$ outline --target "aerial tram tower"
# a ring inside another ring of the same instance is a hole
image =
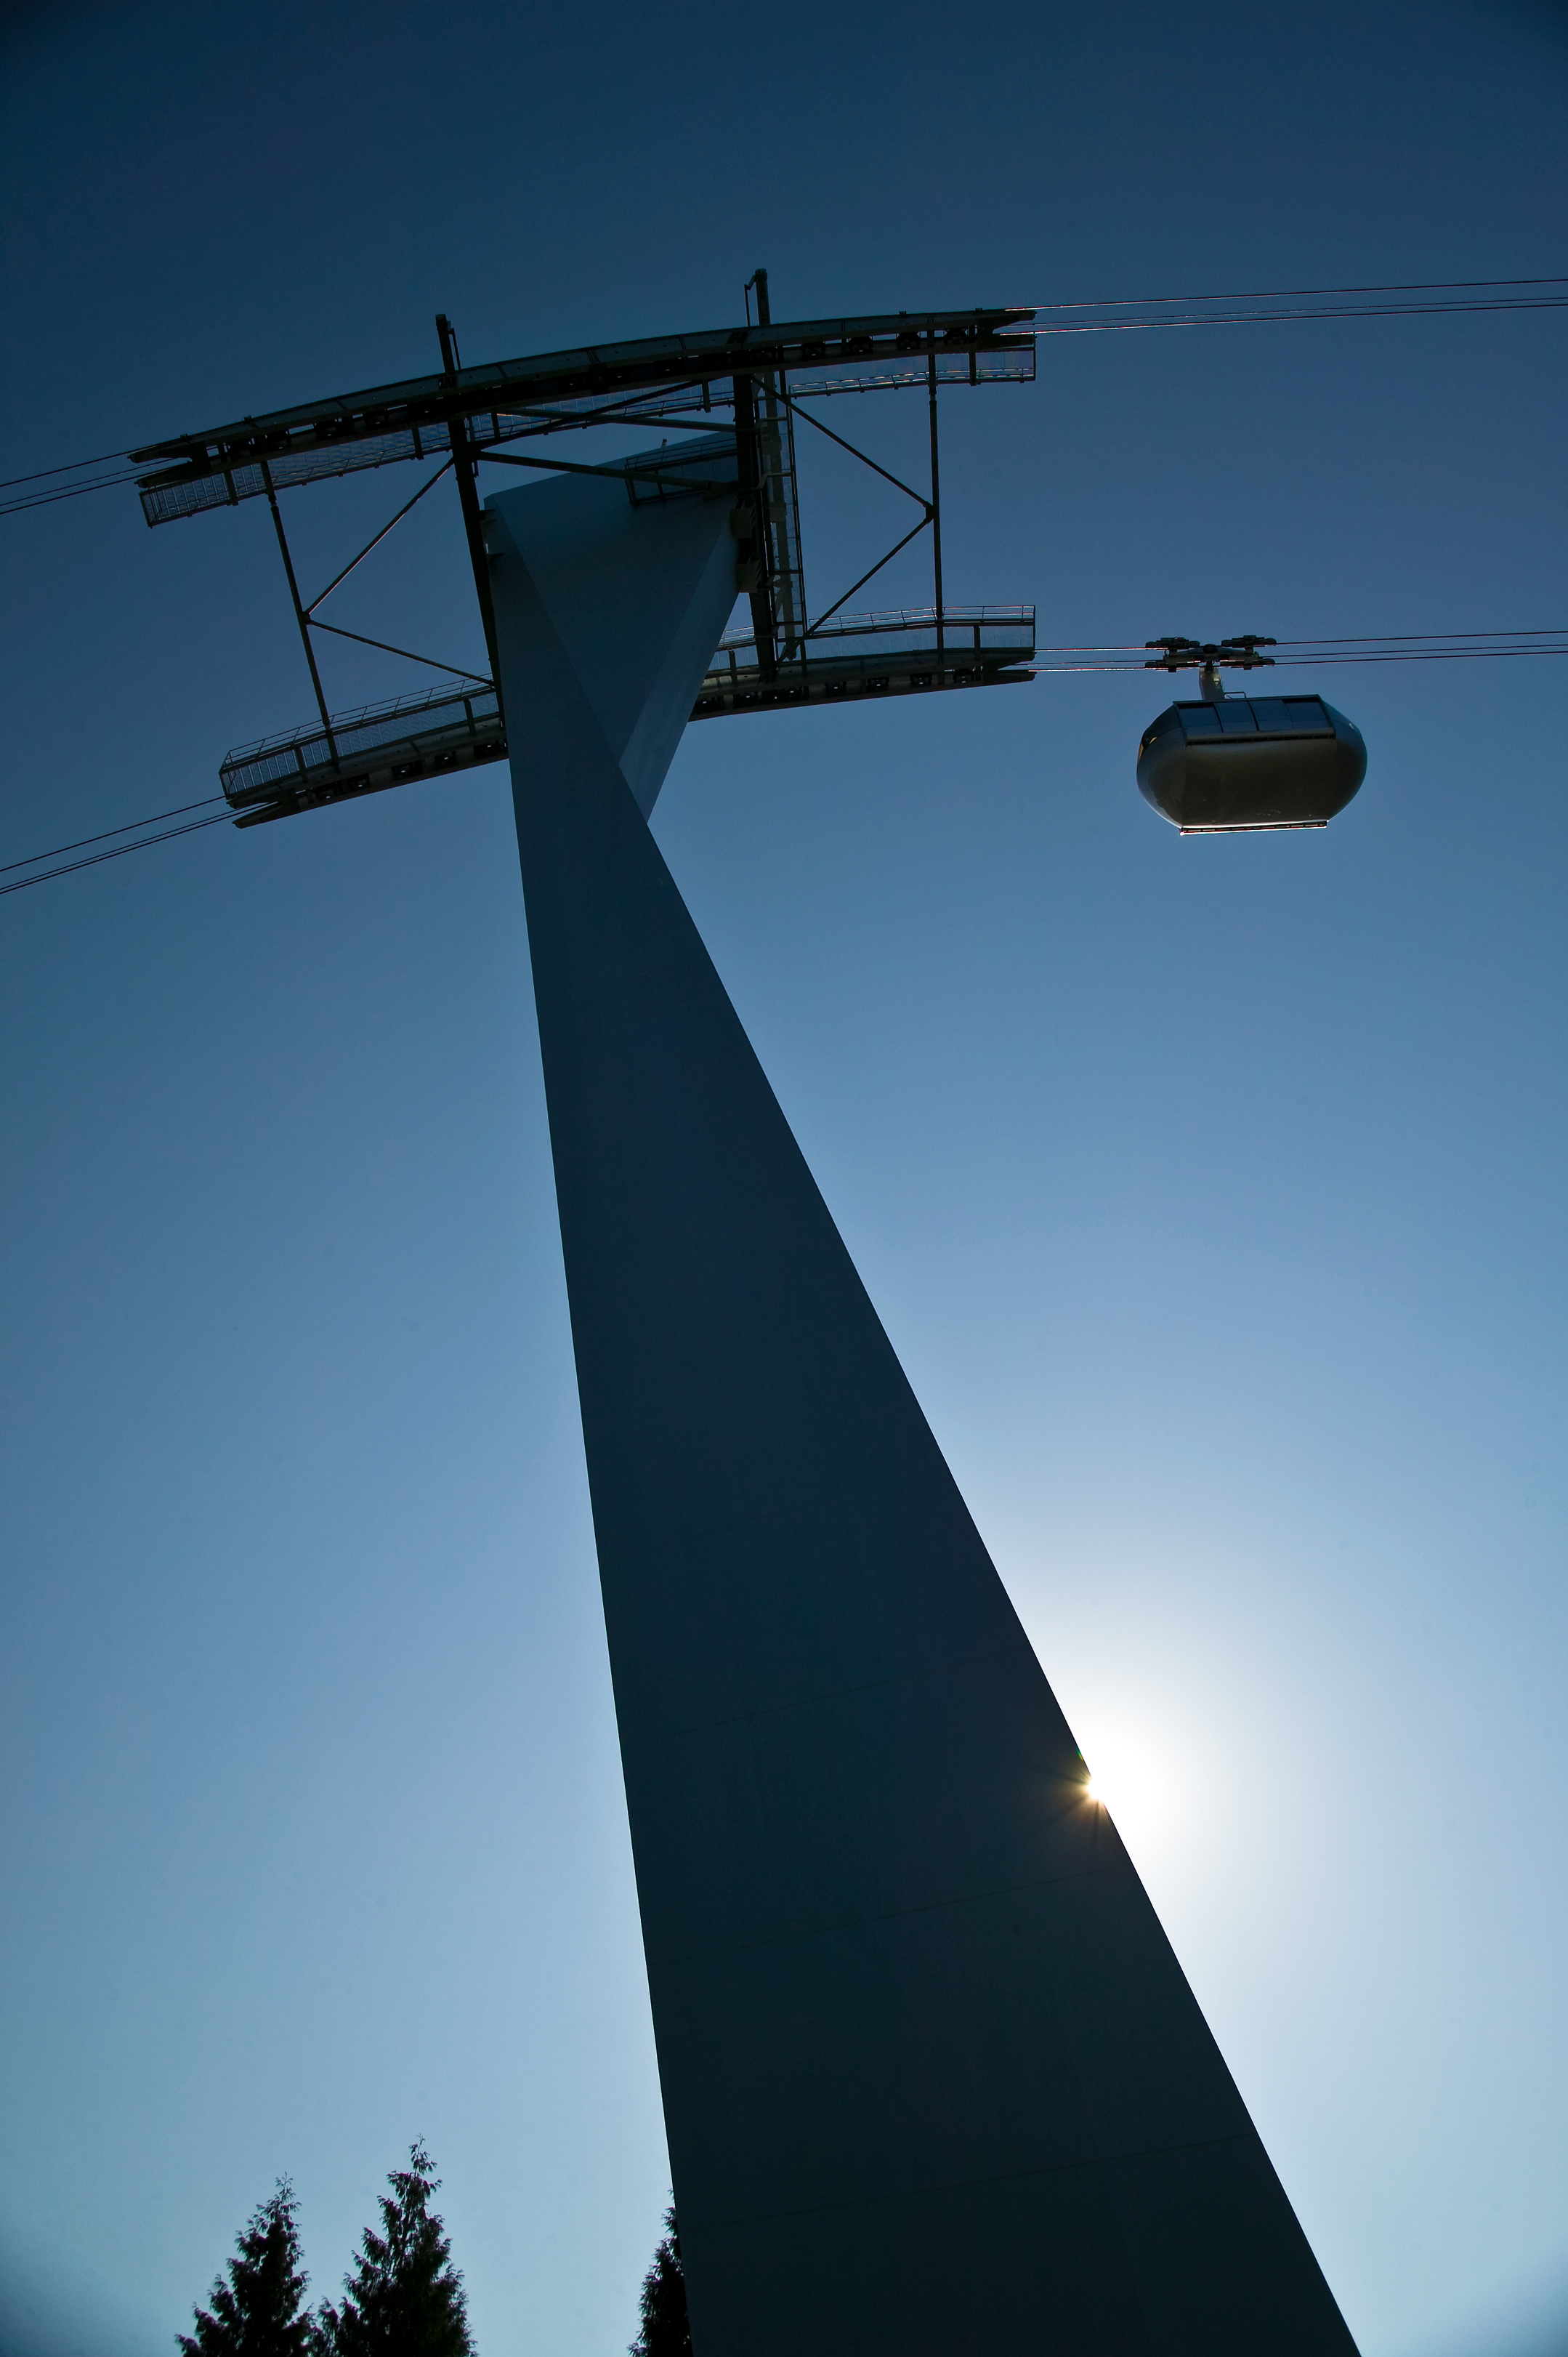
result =
[[[583,1424],[671,2159],[697,2356],[844,2357],[1350,2357],[1349,2333],[1158,1921],[647,823],[688,722],[1025,681],[1035,646],[1032,608],[950,605],[942,579],[938,400],[1033,377],[1032,312],[994,308],[775,324],[758,272],[757,317],[731,328],[465,368],[444,320],[441,371],[134,452],[149,523],[262,498],[269,503],[318,703],[310,725],[230,755],[221,780],[244,828],[505,757],[510,767]],[[321,605],[360,559],[307,604],[292,564],[280,494],[348,471],[435,457],[460,499],[490,668],[392,704],[334,715],[315,659]],[[848,610],[897,549],[811,619],[794,463],[798,433],[842,434],[819,413],[840,394],[900,389],[928,401],[930,474],[918,489],[865,457],[919,510],[899,547],[929,533],[933,597],[918,611]],[[660,447],[603,462],[558,455],[591,431],[650,426]],[[1326,751],[1323,727],[1304,713],[1273,735]],[[1176,720],[1184,775],[1205,728]]]

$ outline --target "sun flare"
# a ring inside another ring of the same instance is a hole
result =
[[[1085,1760],[1089,1772],[1082,1789],[1085,1804],[1108,1813],[1123,1835],[1145,1836],[1166,1824],[1176,1800],[1175,1761],[1166,1755],[1166,1747],[1152,1738],[1148,1730],[1115,1728],[1095,1737],[1092,1766]]]

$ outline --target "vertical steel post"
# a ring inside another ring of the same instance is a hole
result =
[[[481,615],[490,673],[499,701],[501,691],[494,617],[472,448],[465,418],[454,414],[449,423],[450,445],[461,510]],[[455,334],[447,315],[436,315],[445,376],[455,385],[460,365]]]
[[[931,518],[933,540],[934,587],[938,654],[940,662],[945,647],[944,609],[940,523],[938,421],[938,390],[936,359],[936,328],[930,328],[928,368],[931,494]]]
[[[750,374],[737,373],[733,382],[740,500],[750,503],[755,520],[752,544],[757,554],[757,581],[748,593],[759,672],[764,680],[772,680],[777,674],[776,627],[769,567],[769,520],[758,445],[756,380]]]

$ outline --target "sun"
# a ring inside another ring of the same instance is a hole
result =
[[[1096,1730],[1092,1748],[1094,1766],[1085,1760],[1088,1775],[1082,1789],[1085,1803],[1112,1816],[1121,1833],[1146,1835],[1167,1820],[1175,1799],[1171,1760],[1147,1729],[1115,1727]]]

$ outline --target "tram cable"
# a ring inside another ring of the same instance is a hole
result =
[[[1481,632],[1434,632],[1359,637],[1349,635],[1275,642],[1271,662],[1285,666],[1512,658],[1531,655],[1568,653],[1568,626],[1553,629]],[[1111,645],[1038,648],[1027,668],[1044,675],[1072,673],[1129,673],[1167,666],[1152,657],[1155,641],[1145,645]]]
[[[217,813],[178,827],[166,829],[69,863],[43,868],[39,872],[0,885],[0,897],[123,856],[131,853],[227,822],[232,815],[224,797],[224,807]],[[11,863],[0,874],[8,873],[16,867],[36,866],[39,861],[59,857],[59,851],[36,854],[32,858]],[[106,831],[104,835],[84,839],[89,842],[106,840],[109,835],[132,832],[153,822],[145,820]],[[63,851],[77,846],[59,846]],[[188,808],[202,808],[195,803]]]

